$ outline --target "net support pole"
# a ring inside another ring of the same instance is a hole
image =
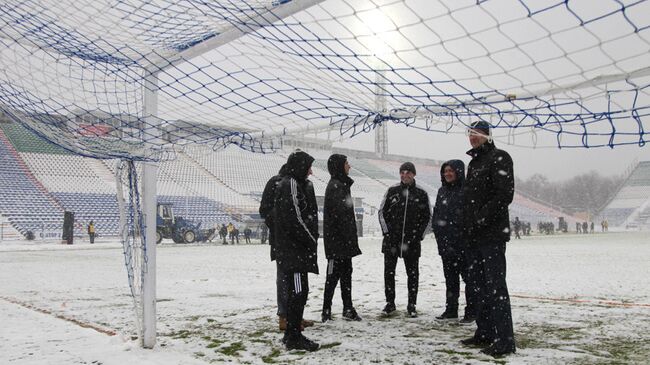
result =
[[[142,173],[142,210],[144,217],[145,232],[144,241],[145,256],[143,265],[142,292],[142,346],[149,349],[153,348],[156,342],[156,233],[157,197],[156,186],[158,167],[157,163],[151,162],[144,162]],[[149,131],[157,133],[158,129],[155,125],[157,112],[157,101],[158,77],[156,72],[146,72],[143,99],[143,114],[146,124],[145,133]]]
[[[386,111],[386,100],[384,88],[380,85],[385,81],[385,70],[375,70],[375,112],[384,114]],[[387,125],[385,121],[380,125],[375,127],[375,153],[380,157],[385,156],[388,152],[388,140]]]

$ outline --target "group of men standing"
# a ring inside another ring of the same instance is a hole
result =
[[[512,202],[514,191],[513,163],[509,155],[493,145],[489,123],[481,121],[472,124],[468,132],[472,148],[468,153],[472,158],[465,178],[463,162],[459,160],[448,161],[441,168],[442,185],[437,196],[432,218],[428,194],[415,183],[416,169],[413,163],[405,162],[399,167],[400,183],[388,188],[378,212],[383,235],[384,277],[386,304],[382,313],[390,317],[395,311],[395,272],[398,260],[402,258],[406,269],[408,292],[407,315],[416,318],[421,244],[428,226],[431,222],[442,260],[446,284],[446,310],[438,319],[458,318],[459,276],[465,281],[467,305],[463,320],[470,323],[476,320],[477,329],[473,336],[460,342],[467,346],[481,346],[486,354],[497,356],[515,352],[512,318],[506,280],[505,248],[510,236],[509,231],[508,205]],[[304,328],[313,324],[302,319],[308,291],[308,272],[318,274],[317,254],[318,226],[318,211],[313,185],[308,179],[314,158],[302,151],[293,152],[278,174],[270,179],[265,187],[259,211],[269,229],[271,257],[277,265],[278,313],[284,333],[283,341],[288,349],[317,350],[319,345],[302,334]],[[362,254],[358,244],[353,202],[350,189],[354,182],[349,176],[350,165],[345,155],[333,154],[327,162],[331,178],[326,189],[323,213],[323,229],[325,252],[328,262],[321,320],[325,322],[332,319],[331,307],[334,290],[340,280],[344,319],[361,321],[352,303],[352,257]]]

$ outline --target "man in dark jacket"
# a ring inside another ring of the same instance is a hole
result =
[[[472,158],[469,164],[465,184],[463,188],[464,200],[464,233],[474,255],[477,268],[477,285],[481,291],[477,319],[477,329],[473,337],[460,341],[465,345],[486,347],[481,351],[494,357],[516,352],[509,295],[506,283],[506,243],[510,238],[508,206],[512,202],[514,194],[514,184],[513,161],[508,153],[495,147],[491,137],[490,126],[487,122],[480,121],[472,124],[469,130],[469,140],[473,148],[467,152]]]
[[[463,213],[463,195],[462,190],[465,179],[465,166],[461,160],[451,160],[442,164],[440,172],[442,184],[438,191],[433,211],[432,228],[436,238],[439,254],[442,260],[446,287],[446,304],[445,311],[436,319],[458,319],[458,303],[460,288],[460,276],[465,283],[465,291],[466,305],[463,323],[472,323],[476,317],[476,287],[469,263],[472,262],[468,251],[468,245],[462,235]]]
[[[227,228],[225,224],[222,224],[222,225],[219,231],[220,236],[223,240],[222,244],[223,243],[225,246],[227,243],[227,237],[228,233]]]
[[[301,322],[309,288],[308,283],[308,272],[318,274],[317,253],[318,225],[318,210],[313,185],[307,178],[311,173],[311,166],[314,160],[310,155],[302,151],[296,151],[290,155],[286,164],[287,173],[277,185],[273,213],[275,257],[281,272],[282,279],[288,284],[287,317],[287,324],[284,339],[287,349],[300,349],[310,351],[318,350],[319,345],[305,337],[301,332]]]
[[[403,258],[407,273],[408,299],[407,314],[412,317],[417,317],[416,307],[419,275],[419,259],[421,252],[421,242],[430,220],[431,215],[428,195],[426,191],[416,186],[415,178],[416,174],[415,166],[410,162],[405,162],[400,167],[399,173],[401,182],[389,188],[386,193],[379,209],[379,219],[383,234],[382,252],[384,256],[384,273],[386,305],[382,313],[389,315],[395,312],[395,269],[399,257]]]
[[[266,184],[263,192],[259,210],[260,215],[264,220],[264,225],[268,227],[269,233],[270,257],[272,262],[276,259],[274,229],[274,209],[277,186],[281,180],[287,173],[286,165],[283,165],[277,175],[270,178]],[[283,281],[282,271],[276,261],[276,278],[277,300],[278,310],[277,312],[280,330],[286,330],[287,306],[287,298],[288,292],[287,283]]]
[[[325,252],[328,261],[322,313],[321,320],[325,322],[332,319],[331,314],[331,303],[339,279],[341,283],[341,295],[343,302],[343,317],[349,320],[361,321],[361,317],[357,313],[353,306],[351,297],[352,285],[352,257],[362,254],[358,244],[356,221],[353,202],[350,189],[354,181],[349,176],[350,165],[345,155],[333,154],[328,160],[328,168],[331,178],[326,189],[324,201],[324,224],[323,228]]]
[[[274,234],[274,210],[276,191],[277,187],[284,176],[288,175],[288,168],[285,163],[279,171],[278,174],[269,179],[265,186],[262,196],[259,211],[260,215],[265,221],[262,227],[262,234],[263,244],[265,243],[267,235],[270,247],[270,255],[271,261],[276,260],[276,245]],[[287,297],[289,290],[281,269],[276,261],[276,283],[278,312],[277,310],[279,329],[285,332],[287,325]],[[314,325],[313,321],[303,320],[300,327],[309,327]]]

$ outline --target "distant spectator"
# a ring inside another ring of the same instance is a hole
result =
[[[608,220],[606,219],[604,219],[604,232],[608,232]]]
[[[576,222],[576,231],[577,233],[581,233],[581,226],[580,222]]]
[[[518,217],[515,217],[515,219],[513,223],[515,236],[516,239],[521,239],[520,232],[522,228],[522,224]]]
[[[269,231],[268,227],[264,222],[260,227],[260,240],[261,244],[266,244],[266,242],[268,238],[268,231]]]
[[[233,225],[233,228],[231,232],[231,244],[239,244],[239,230],[237,227]]]
[[[88,233],[91,245],[92,244],[94,244],[95,236],[96,235],[95,230],[95,226],[93,221],[91,220],[88,225],[87,228]]]
[[[594,223],[592,220],[590,223],[590,233],[594,233]]]
[[[586,221],[582,223],[582,233],[587,234],[588,234],[588,224]]]
[[[222,224],[221,228],[219,230],[219,234],[223,242],[221,242],[225,245],[227,244],[227,240],[228,230],[225,224]]]
[[[244,230],[244,234],[245,242],[246,244],[250,244],[251,242],[250,238],[252,233],[251,229],[247,226]]]

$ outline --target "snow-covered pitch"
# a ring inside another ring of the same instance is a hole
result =
[[[458,341],[472,335],[474,327],[451,322],[438,322],[434,317],[443,311],[445,294],[441,263],[432,237],[424,241],[418,302],[419,318],[411,319],[404,315],[406,303],[406,276],[401,261],[397,271],[397,317],[386,319],[379,315],[384,304],[383,283],[383,262],[378,238],[365,238],[360,241],[363,254],[353,260],[353,300],[363,322],[347,322],[340,317],[342,307],[338,289],[333,303],[334,321],[306,329],[305,334],[324,346],[315,353],[288,352],[281,345],[276,316],[275,264],[270,261],[268,245],[176,245],[164,242],[158,249],[158,345],[152,350],[142,350],[132,338],[134,330],[132,309],[121,246],[116,242],[101,238],[94,246],[83,240],[69,247],[55,243],[1,242],[0,249],[0,364],[198,364],[227,362],[254,364],[271,363],[322,364],[374,363],[401,364],[495,363],[493,359],[474,349],[462,347]],[[515,364],[573,364],[647,363],[650,356],[650,243],[645,232],[525,237],[508,243],[508,279],[518,351],[504,361]],[[319,320],[325,276],[309,275],[310,291],[305,318]],[[319,261],[322,273],[326,265],[321,243]]]

